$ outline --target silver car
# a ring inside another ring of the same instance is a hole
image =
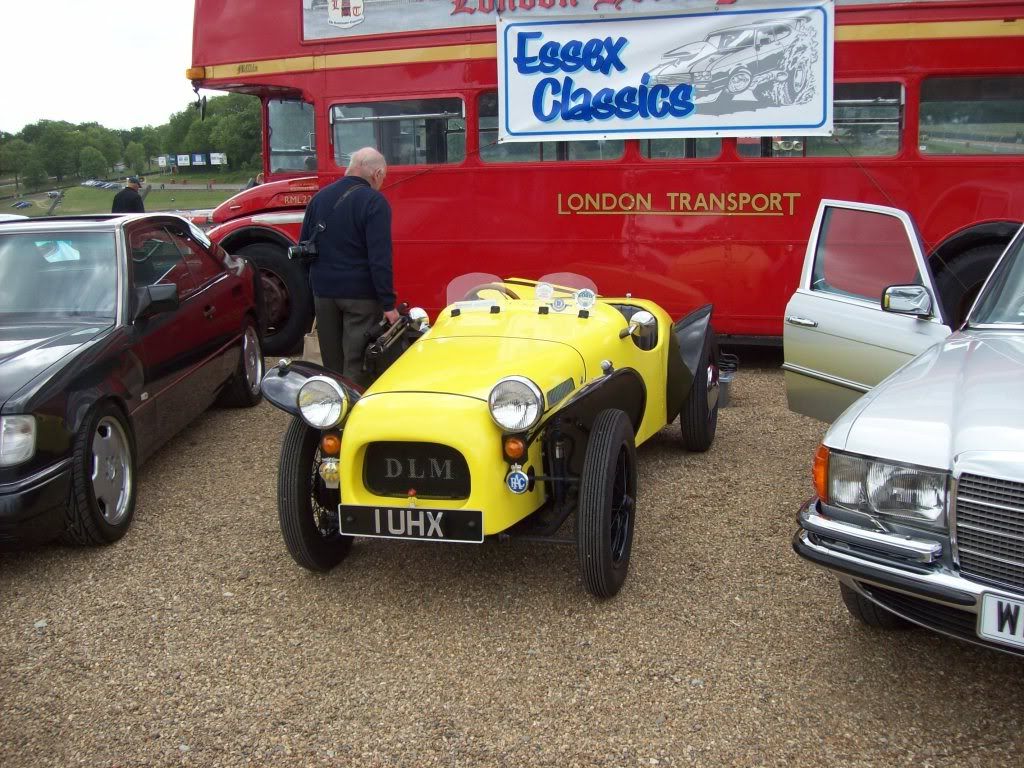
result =
[[[971,642],[1024,656],[1024,234],[1020,230],[985,283],[963,327],[955,332],[945,323],[916,229],[908,215],[896,209],[826,200],[821,203],[807,251],[801,281],[786,310],[784,367],[791,409],[833,422],[814,457],[815,496],[800,509],[795,552],[836,575],[845,606],[861,623],[891,629],[912,623]]]

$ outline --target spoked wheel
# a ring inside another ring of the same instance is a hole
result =
[[[592,429],[585,456],[579,496],[577,519],[577,546],[579,565],[585,589],[596,597],[609,598],[618,593],[626,578],[630,558],[636,512],[637,472],[633,428],[628,416],[622,410],[608,409],[599,414]]]
[[[300,418],[294,418],[286,431],[281,451],[278,481],[278,507],[280,527],[288,551],[300,566],[313,571],[328,571],[343,560],[352,548],[352,538],[339,534],[337,511],[340,496],[339,491],[325,488],[319,473],[320,461],[319,441],[321,433],[305,424]]]
[[[713,330],[709,327],[694,376],[694,380],[681,414],[681,429],[684,446],[688,451],[701,452],[707,451],[713,443],[716,431],[719,407],[719,376],[718,346]]]
[[[111,403],[101,403],[91,413],[75,437],[72,479],[72,485],[66,511],[67,525],[64,539],[75,543],[90,544],[110,543],[123,537],[131,523],[135,507],[135,447],[131,430],[119,408]]]

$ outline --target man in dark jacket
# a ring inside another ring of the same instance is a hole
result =
[[[319,191],[307,206],[299,240],[316,239],[318,254],[310,269],[310,281],[314,296],[319,342],[324,365],[366,388],[371,383],[362,366],[367,334],[383,315],[390,324],[398,320],[393,285],[390,205],[380,192],[387,170],[385,157],[373,147],[366,147],[353,152],[345,177]],[[321,222],[326,226],[319,234],[315,234]]]
[[[126,186],[114,196],[111,213],[140,213],[144,212],[144,207],[143,200],[138,191],[141,186],[141,179],[136,176],[131,176],[126,179]]]

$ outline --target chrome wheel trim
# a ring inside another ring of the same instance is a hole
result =
[[[259,392],[263,369],[263,359],[257,332],[254,327],[248,326],[244,334],[242,351],[246,385],[250,394],[255,395]]]
[[[709,362],[706,373],[707,379],[707,401],[710,419],[711,413],[718,404],[719,396],[719,372],[717,366]]]
[[[120,422],[112,416],[104,416],[97,424],[92,436],[91,448],[92,458],[91,486],[94,500],[103,519],[111,526],[119,525],[127,516],[133,481],[130,443]]]

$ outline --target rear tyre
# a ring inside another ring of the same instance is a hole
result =
[[[263,344],[265,355],[289,355],[301,348],[303,337],[311,322],[313,311],[312,296],[306,271],[301,265],[288,259],[284,248],[267,243],[255,243],[239,249],[238,254],[252,262],[259,272],[264,307],[262,316],[266,318],[266,326]]]
[[[340,498],[339,491],[326,489],[319,475],[319,446],[320,432],[310,427],[296,416],[286,431],[281,450],[278,478],[278,509],[280,526],[287,549],[297,564],[311,571],[328,572],[348,555],[352,545],[352,538],[340,535],[338,528],[337,508]]]
[[[704,342],[692,384],[681,414],[681,431],[684,447],[690,452],[703,452],[708,450],[713,443],[716,432],[719,407],[719,375],[718,344],[713,330],[709,326]]]
[[[257,329],[252,323],[248,323],[243,332],[239,362],[236,371],[224,390],[221,399],[222,403],[229,407],[254,407],[262,400],[260,385],[263,373],[263,354]]]
[[[637,487],[637,471],[633,428],[628,416],[622,410],[606,409],[599,414],[592,428],[584,460],[577,515],[577,546],[579,566],[584,585],[588,592],[597,598],[610,598],[619,592],[627,575],[634,529]]]
[[[946,320],[955,328],[960,326],[966,319],[968,313],[984,282],[1005,247],[1003,244],[987,244],[970,249],[954,259],[935,277],[936,289],[942,302]]]
[[[74,442],[71,486],[66,511],[66,527],[63,539],[71,543],[94,545],[111,543],[123,537],[130,525],[134,516],[136,497],[135,473],[136,469],[135,443],[131,429],[121,410],[113,403],[105,402],[97,405],[88,416],[76,435]]]
[[[870,627],[885,630],[899,630],[912,628],[912,624],[900,617],[882,608],[869,600],[841,581],[839,585],[841,597],[849,613],[861,623]]]

